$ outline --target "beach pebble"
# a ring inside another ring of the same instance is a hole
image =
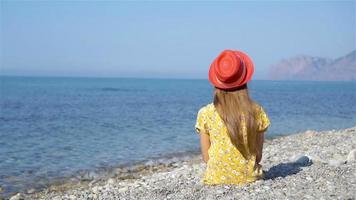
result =
[[[350,152],[347,157],[347,161],[348,163],[353,162],[356,160],[356,149],[354,149],[351,151]]]
[[[113,184],[116,182],[114,178],[109,178],[111,179],[108,179],[107,183],[112,185]]]
[[[342,165],[343,164],[345,164],[345,161],[344,160],[340,160],[334,159],[332,160],[331,160],[327,163],[331,166],[338,167]]]
[[[310,157],[307,156],[307,155],[303,155],[301,156],[297,159],[295,161],[296,164],[302,165],[306,165],[310,163],[311,161]]]
[[[225,191],[220,189],[215,192],[218,194],[223,194],[224,192]]]
[[[97,194],[90,194],[92,195],[88,197],[91,199],[98,199],[99,197],[99,195]]]
[[[311,163],[326,163],[328,162],[322,159],[317,155],[309,156],[308,154],[309,159],[313,162]]]
[[[17,194],[11,197],[10,200],[20,200],[24,199],[24,198],[23,194],[19,193],[17,193]]]
[[[99,193],[100,190],[98,186],[95,186],[92,188],[92,192],[95,194]]]
[[[166,198],[169,199],[173,199],[174,195],[175,194],[168,194]]]
[[[128,187],[123,187],[118,190],[121,194],[122,193],[128,191]]]
[[[32,188],[28,190],[27,191],[28,194],[31,194],[37,191],[33,188]]]
[[[92,171],[91,171],[89,172],[88,172],[84,174],[80,177],[79,176],[79,180],[93,180],[97,178],[98,178],[98,174]]]

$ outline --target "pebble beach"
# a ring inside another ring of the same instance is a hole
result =
[[[266,140],[264,146],[262,164],[265,174],[264,178],[253,183],[243,186],[226,185],[214,186],[203,185],[201,181],[206,165],[199,154],[193,155],[189,159],[175,160],[167,163],[157,163],[149,165],[138,165],[127,168],[117,168],[115,175],[111,177],[50,186],[42,191],[29,191],[25,193],[19,193],[9,197],[11,200],[26,199],[51,199],[55,200],[66,199],[356,199],[356,126],[349,129],[324,131],[319,132],[310,130],[305,132]]]

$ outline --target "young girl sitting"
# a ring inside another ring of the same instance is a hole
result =
[[[261,106],[252,100],[248,93],[247,82],[251,80],[254,69],[253,63],[249,56],[240,51],[229,50],[225,50],[214,60],[210,67],[209,74],[209,80],[215,87],[213,102],[201,108],[198,113],[195,127],[200,136],[201,148],[203,159],[207,164],[207,166],[203,180],[203,183],[210,185],[219,184],[244,184],[255,181],[263,176],[263,172],[260,163],[262,157],[262,153],[264,138],[264,133],[270,124],[268,117]]]

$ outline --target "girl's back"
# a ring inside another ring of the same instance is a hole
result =
[[[213,103],[211,103],[203,107],[199,110],[195,127],[198,133],[205,132],[201,134],[208,134],[210,139],[211,144],[209,150],[208,149],[209,158],[203,181],[206,184],[243,184],[254,181],[263,175],[261,168],[255,168],[256,156],[251,155],[251,159],[245,159],[243,155],[240,152],[232,143],[227,132],[227,128],[224,123],[224,122],[220,117]],[[258,134],[263,134],[263,131],[267,128],[270,123],[268,118],[262,107],[256,104],[255,108],[257,115],[255,116],[258,126]],[[241,121],[241,130],[247,140],[247,135],[246,126],[244,126],[244,121]]]

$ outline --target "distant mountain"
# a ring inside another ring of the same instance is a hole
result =
[[[326,58],[306,56],[299,56],[282,61],[276,64],[271,66],[269,73],[269,78],[275,80],[356,80],[356,50],[355,50],[345,56],[335,59],[336,60]]]

